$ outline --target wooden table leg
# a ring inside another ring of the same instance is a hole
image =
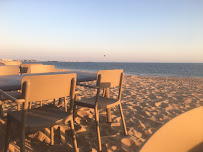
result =
[[[111,123],[112,122],[111,115],[111,108],[107,108],[106,110],[107,114],[107,122]],[[110,97],[109,92],[109,88],[106,88],[104,91],[104,97],[109,98]]]

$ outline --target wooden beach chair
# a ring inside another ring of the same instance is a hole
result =
[[[7,75],[19,75],[20,73],[19,74],[20,70],[18,66],[9,66],[3,65],[1,66],[0,67],[0,76]]]
[[[99,110],[102,109],[106,109],[111,108],[117,106],[119,107],[123,125],[124,133],[126,135],[127,135],[127,131],[125,122],[122,110],[121,102],[121,98],[122,86],[124,74],[123,75],[123,70],[102,70],[97,72],[97,81],[96,86],[92,86],[81,84],[79,84],[80,86],[89,87],[97,90],[97,92],[96,96],[91,98],[87,98],[81,101],[77,100],[74,103],[74,118],[76,114],[76,110],[77,106],[87,107],[92,108],[95,110],[95,117],[96,123],[95,121],[97,132],[98,143],[99,151],[103,150],[102,149],[101,144],[100,134],[99,123]],[[109,93],[109,88],[115,88],[113,87],[118,87],[118,97],[116,98],[110,98]],[[100,94],[101,89],[105,89],[102,97]]]
[[[203,106],[196,108],[182,114],[176,117],[168,122],[155,132],[143,145],[139,150],[139,152],[202,152],[203,150]]]
[[[38,73],[46,73],[55,72],[55,66],[54,65],[50,65],[36,64],[32,64],[28,65],[27,63],[27,68],[22,68],[22,72],[23,72],[27,71],[25,72],[29,74]],[[40,104],[42,105],[43,100],[42,102],[41,100]],[[31,104],[30,105],[31,107]]]
[[[20,61],[3,61],[1,62],[5,65],[14,65],[19,66],[23,63]]]
[[[0,76],[15,75],[19,75],[20,74],[19,71],[20,73],[19,68],[18,66],[9,66],[4,65],[0,66]],[[4,102],[6,99],[5,98],[1,96],[1,93],[0,95],[0,117],[3,117],[3,110],[2,106]]]
[[[21,64],[20,67],[20,72],[21,74],[26,73],[31,73],[30,70],[30,66],[33,65],[42,65],[44,64],[37,63],[35,64]]]
[[[53,65],[36,65],[32,64],[34,65],[30,65],[27,71],[27,73],[44,73],[55,72],[55,66]]]
[[[22,99],[17,99],[2,91],[1,92],[4,96],[13,101],[23,103],[23,110],[19,111],[13,111],[7,113],[7,124],[5,144],[5,152],[8,150],[11,130],[11,124],[12,122],[19,126],[20,126],[20,151],[25,152],[25,132],[29,131],[38,130],[44,128],[50,128],[50,137],[51,139],[50,144],[53,145],[54,143],[53,126],[56,125],[61,124],[68,121],[70,123],[72,131],[72,135],[74,151],[77,151],[77,146],[75,134],[74,130],[73,117],[73,109],[74,101],[73,99],[75,95],[76,79],[76,74],[72,73],[72,74],[49,75],[31,76],[26,76],[22,78]],[[60,109],[56,106],[54,104],[44,105],[38,108],[28,109],[28,102],[34,102],[42,100],[47,100],[61,98],[63,97],[66,100],[69,95],[70,97],[71,107],[69,112],[66,112]]]

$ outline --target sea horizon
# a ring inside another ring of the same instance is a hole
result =
[[[102,62],[72,62],[52,61],[40,61],[34,63],[41,63],[49,65],[55,65],[56,68],[61,69],[78,70],[92,72],[96,72],[100,70],[117,69],[123,69],[125,74],[127,75],[142,76],[151,76],[172,77],[194,77],[203,78],[203,63],[162,63],[156,62],[158,63],[152,62]],[[31,62],[22,62],[25,63],[33,63]]]
[[[82,62],[80,63],[84,62],[97,63],[179,63],[183,64],[188,63],[194,64],[192,63],[197,64],[195,63],[199,64],[203,64],[203,62],[135,62],[137,61],[133,62],[129,62],[125,61],[126,62],[118,61],[67,61],[53,60],[32,60],[34,61],[30,60],[19,60],[21,59],[15,61],[30,62]]]

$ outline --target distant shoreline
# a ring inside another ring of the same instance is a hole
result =
[[[76,63],[74,62],[83,63],[153,63],[151,64],[156,63],[154,64],[159,63],[163,64],[167,63],[165,64],[171,64],[169,63],[174,64],[203,64],[203,61],[202,63],[198,62],[109,62],[111,61],[107,62],[101,62],[97,61],[99,62],[93,61],[36,61],[38,60],[34,61],[29,61],[19,60],[17,61],[26,62],[61,62],[59,63],[65,62]]]

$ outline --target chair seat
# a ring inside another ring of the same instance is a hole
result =
[[[70,120],[70,118],[69,114],[64,111],[63,111],[54,105],[52,104],[48,105],[46,105],[38,108],[34,108],[27,111],[27,117],[25,126],[29,128],[35,127],[36,128],[44,128],[58,124],[63,122],[66,120]],[[21,122],[22,118],[22,111],[15,111],[11,112],[8,112],[8,117],[15,120],[19,122]]]
[[[108,108],[113,107],[119,104],[121,102],[117,99],[111,98],[107,98],[100,96],[98,102],[98,108],[100,109],[104,109]],[[95,107],[95,103],[96,97],[91,97],[93,98],[84,98],[83,100],[83,98],[80,100],[75,101],[74,103],[77,105],[87,107],[93,108]]]
[[[8,91],[10,92],[5,92],[8,94],[13,97],[17,99],[23,99],[23,97],[21,93],[17,91]],[[8,99],[2,95],[0,95],[0,100],[10,100]]]

